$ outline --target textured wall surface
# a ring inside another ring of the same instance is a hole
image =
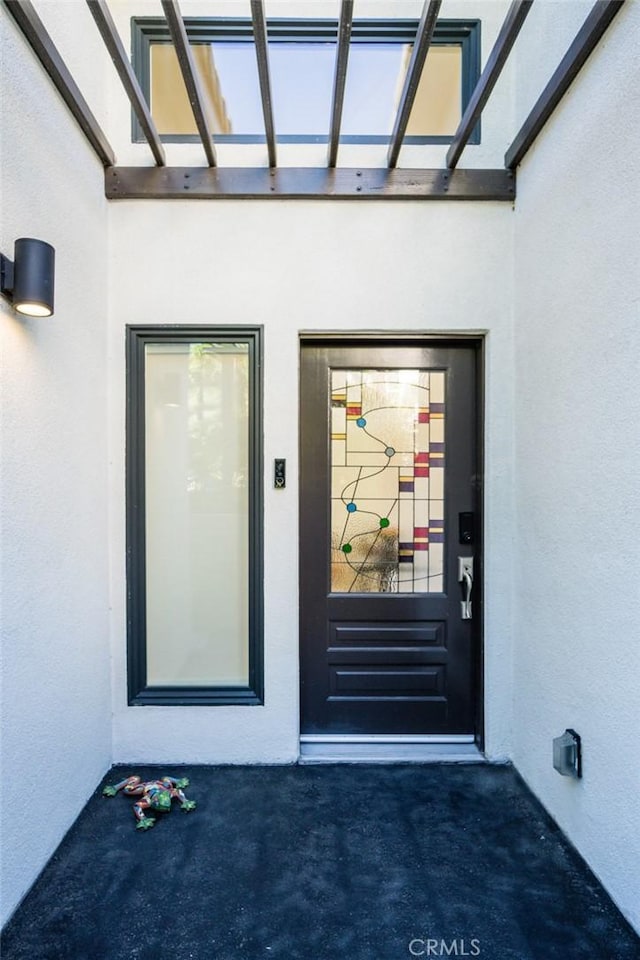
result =
[[[509,205],[458,204],[279,202],[152,202],[117,202],[110,207],[112,288],[111,295],[111,369],[112,632],[114,672],[114,756],[116,760],[208,762],[292,761],[298,756],[298,489],[298,333],[302,330],[488,330],[487,415],[487,739],[490,756],[508,755],[510,693],[511,449],[512,430],[511,249],[513,215]],[[124,412],[124,330],[126,324],[265,324],[265,614],[266,700],[265,707],[127,708],[125,677]],[[288,488],[277,492],[270,486],[273,457],[288,458]]]
[[[106,375],[106,204],[102,190],[102,168],[4,9],[0,13],[3,54],[0,249],[12,258],[15,238],[32,235],[54,244],[57,258],[55,315],[49,319],[18,319],[4,300],[0,300],[0,333],[2,340],[2,464],[0,517],[2,526],[2,816],[2,921],[8,917],[83,806],[111,759],[108,626]],[[56,32],[70,40],[69,3],[59,12]],[[99,102],[101,77],[84,77],[87,95]]]
[[[514,763],[636,927],[640,929],[640,650],[638,624],[640,620],[638,514],[640,510],[640,253],[638,237],[640,218],[640,74],[636,52],[640,34],[640,4],[626,4],[521,168],[516,213],[515,258],[515,343],[516,363],[515,452],[517,527],[515,610]],[[572,726],[584,737],[584,778],[578,782],[559,776],[551,766],[551,739]],[[565,28],[564,5],[546,5],[537,10],[538,26],[549,37]],[[531,99],[529,63],[535,69],[533,48],[523,46],[518,63],[523,105]]]
[[[110,362],[112,553],[111,557],[114,751],[116,761],[291,762],[298,756],[298,568],[297,564],[298,334],[301,330],[354,330],[487,331],[487,512],[489,535],[487,554],[487,596],[486,709],[487,746],[490,757],[505,758],[510,750],[510,599],[512,507],[512,211],[508,205],[470,204],[255,202],[121,202],[110,204]],[[124,328],[127,323],[265,324],[265,631],[266,701],[264,707],[171,708],[127,707],[125,678],[124,407]],[[512,90],[506,73],[485,119],[483,145],[468,150],[469,165],[490,165],[508,143]],[[149,163],[148,147],[131,143],[127,116],[117,82],[111,84],[111,135],[123,163]],[[507,4],[450,1],[442,7],[442,17],[482,16],[483,60],[487,58]],[[421,16],[422,0],[368,0],[359,5],[357,16]],[[287,145],[279,148],[280,164],[324,164],[326,145]],[[266,164],[265,146],[219,145],[220,164]],[[112,5],[122,37],[128,38],[130,14],[157,14],[154,4],[118,0]],[[442,165],[446,147],[405,148],[401,163]],[[340,164],[381,165],[385,147],[360,147],[356,155],[341,147]],[[203,163],[203,149],[197,144],[171,144],[166,146],[170,164]],[[287,490],[274,492],[270,482],[273,457],[288,458]],[[309,15],[309,4],[275,0],[269,8],[270,15]],[[212,12],[211,2],[187,0],[180,6],[188,16]],[[313,16],[336,16],[337,4],[318,0]],[[238,15],[235,3],[215,3],[215,12]]]
[[[3,915],[9,916],[110,762],[292,762],[298,755],[297,391],[300,330],[487,331],[486,422],[486,739],[490,759],[513,758],[526,779],[638,928],[639,654],[636,515],[639,504],[638,279],[638,75],[634,60],[640,24],[639,3],[628,3],[521,169],[515,216],[509,205],[475,204],[253,202],[115,202],[106,210],[100,166],[8,17],[2,14],[4,87],[13,91],[2,105],[2,251],[9,253],[16,236],[35,235],[54,243],[58,258],[56,315],[49,321],[19,321],[0,300],[3,347],[3,770]],[[126,706],[124,482],[125,325],[130,324],[265,324],[265,625],[266,701],[264,707],[134,708]],[[483,118],[483,144],[464,153],[466,166],[501,166],[502,153],[592,4],[539,0],[517,43],[518,84],[509,65]],[[39,9],[86,97],[107,130],[121,163],[151,163],[147,147],[129,144],[129,108],[84,5],[41,0]],[[559,777],[550,766],[551,738],[572,725],[585,737],[585,777],[579,784]],[[507,4],[450,1],[441,16],[482,15],[485,61]],[[114,0],[111,5],[125,41],[131,12],[158,15],[157,3]],[[219,149],[221,163],[264,164],[264,147]],[[323,163],[324,147],[292,147],[281,155],[285,164]],[[441,165],[446,147],[403,150],[402,163]],[[288,458],[288,489],[275,492],[270,485],[270,466],[275,456]],[[170,145],[171,163],[203,163],[198,145]],[[345,164],[379,164],[380,150],[340,155]],[[384,16],[390,4],[363,0],[359,15]],[[422,2],[403,0],[392,8],[397,15],[419,16]],[[211,12],[205,0],[183,0],[186,14]],[[313,7],[316,16],[335,16],[335,4],[322,1]],[[55,802],[39,791],[46,777],[56,783]],[[238,12],[236,3],[218,4],[226,15]]]

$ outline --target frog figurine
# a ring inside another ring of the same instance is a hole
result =
[[[143,782],[139,776],[130,776],[114,785],[107,785],[103,790],[103,797],[113,797],[122,789],[126,795],[141,797],[134,804],[134,813],[138,821],[137,829],[146,830],[154,826],[156,818],[144,815],[148,809],[162,813],[170,811],[172,799],[176,798],[180,801],[181,809],[188,812],[196,808],[196,802],[188,800],[183,792],[183,788],[190,784],[187,778],[178,779],[166,776],[156,780]]]

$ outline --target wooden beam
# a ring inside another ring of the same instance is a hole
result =
[[[269,167],[276,167],[276,142],[269,67],[267,30],[265,17],[263,0],[251,0],[251,10],[261,96],[267,146]]]
[[[536,139],[612,21],[622,7],[624,0],[598,0],[591,10],[584,23],[505,155],[505,166],[512,171],[518,166]]]
[[[466,201],[494,201],[513,202],[515,195],[515,175],[505,170],[462,169],[451,172],[441,169],[335,168],[317,167],[304,168],[190,167],[139,167],[115,167],[105,173],[105,192],[108,199],[188,199],[209,200],[232,199],[302,199]]]
[[[447,153],[446,164],[449,169],[455,168],[489,98],[500,75],[523,24],[533,4],[533,0],[513,0],[508,11],[486,65],[475,88]]]
[[[91,146],[105,167],[112,166],[115,162],[114,153],[105,135],[82,95],[60,54],[34,8],[30,0],[4,0],[5,5],[49,76]]]
[[[210,167],[216,167],[216,158],[211,129],[205,113],[204,99],[195,62],[190,47],[184,23],[177,0],[161,0],[162,5],[177,56],[187,92],[203,147]]]
[[[442,0],[425,0],[421,19],[414,43],[412,53],[405,80],[391,137],[388,153],[387,162],[389,168],[396,168],[398,158],[421,77],[425,61],[429,50]]]
[[[106,0],[87,0],[88,5],[133,109],[139,121],[144,134],[158,166],[162,166],[166,163],[164,150],[147,104],[131,65],[106,2]]]
[[[353,0],[342,0],[339,25],[331,114],[331,126],[329,138],[328,161],[328,167],[335,168],[337,160],[347,70],[353,17]]]

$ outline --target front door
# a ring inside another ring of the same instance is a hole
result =
[[[301,360],[301,732],[308,735],[475,734],[478,661],[478,572],[479,492],[477,454],[477,342],[372,341],[333,340],[303,342]]]

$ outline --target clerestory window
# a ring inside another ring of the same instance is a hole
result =
[[[325,143],[328,139],[337,32],[336,20],[272,20],[268,22],[269,58],[277,142],[284,143]],[[251,19],[185,18],[185,24],[199,73],[209,122],[217,143],[264,143],[265,138]],[[370,19],[353,22],[341,133],[341,143],[387,143],[390,137],[419,21]],[[476,20],[438,20],[404,140],[405,144],[450,143],[480,74],[480,22]],[[199,139],[168,28],[163,18],[133,18],[133,64],[163,141],[186,142]],[[133,141],[143,140],[137,120],[133,119]],[[479,123],[469,142],[480,142]]]

